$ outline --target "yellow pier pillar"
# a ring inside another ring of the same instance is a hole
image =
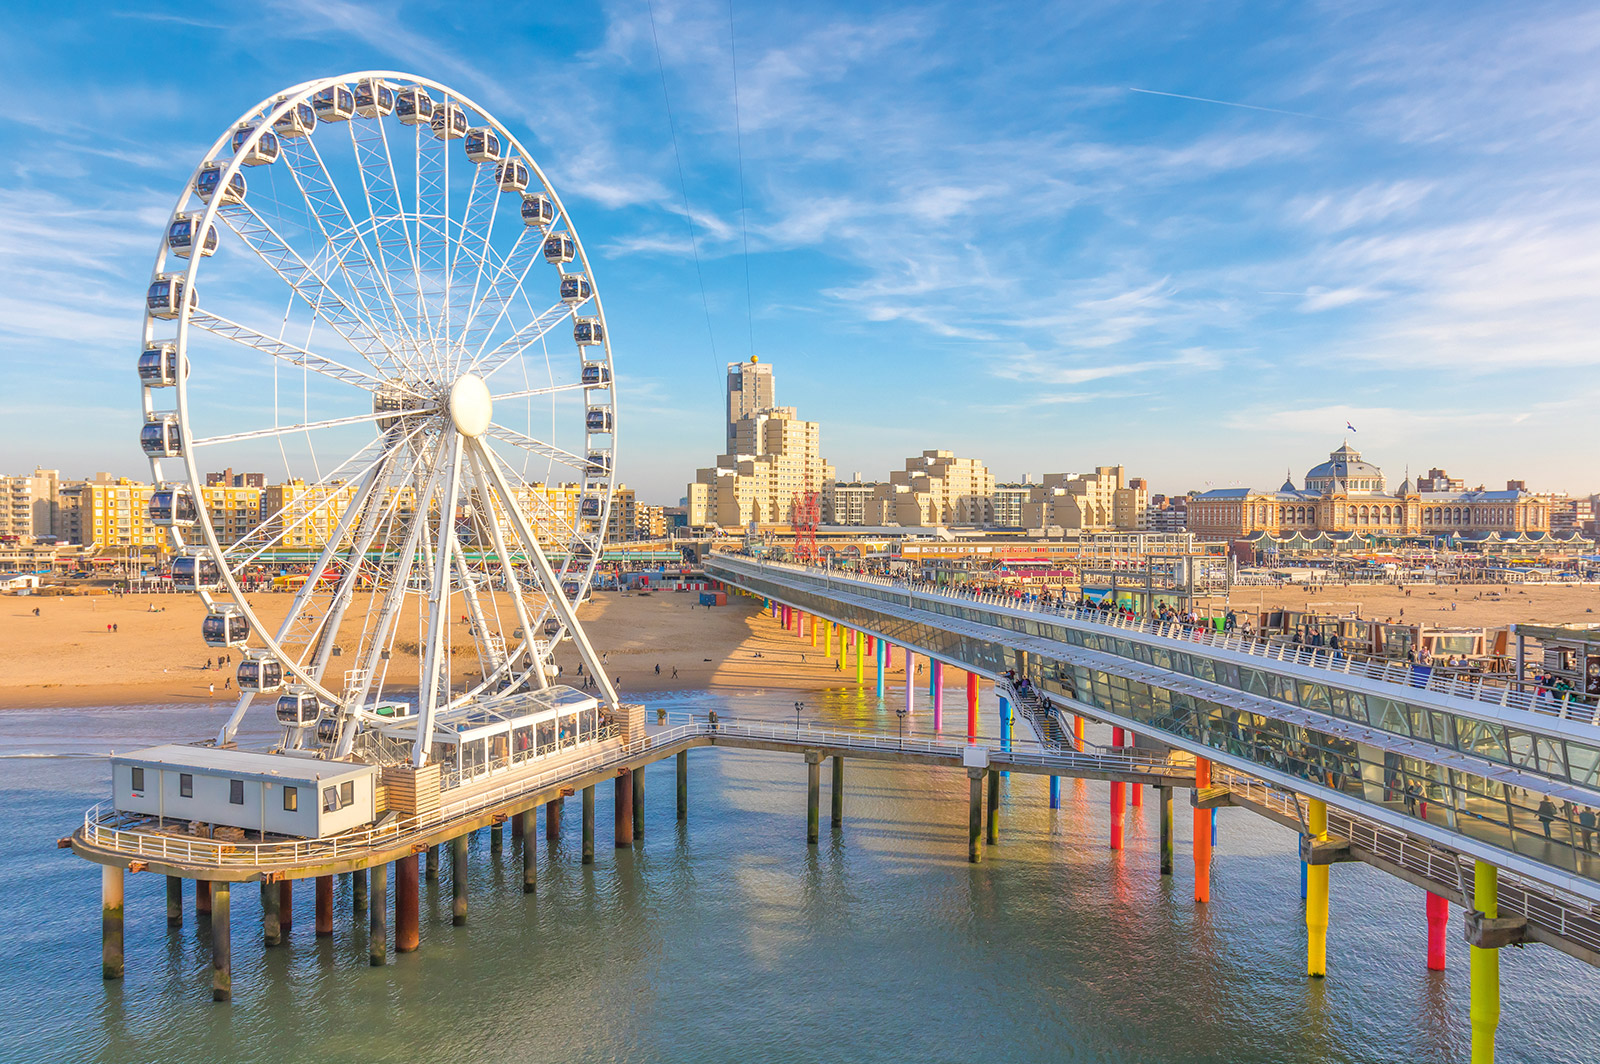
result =
[[[1307,869],[1306,924],[1308,933],[1307,972],[1309,977],[1322,978],[1326,976],[1326,944],[1329,921],[1330,866],[1326,864],[1310,864]],[[1311,798],[1308,811],[1308,830],[1315,839],[1326,841],[1328,835],[1328,815],[1326,802]]]
[[[860,688],[864,683],[864,664],[863,660],[864,642],[863,633],[854,630],[851,634],[851,638],[855,651],[855,684]]]
[[[1495,1037],[1500,1014],[1499,951],[1495,948],[1483,948],[1475,945],[1470,948],[1470,996],[1471,1064],[1493,1064],[1495,1056]],[[1475,864],[1473,904],[1486,918],[1498,918],[1498,891],[1497,868],[1479,859]]]

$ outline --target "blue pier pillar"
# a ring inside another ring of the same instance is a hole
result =
[[[1053,775],[1049,777],[1049,807],[1052,809],[1059,809],[1061,793],[1060,784],[1060,777]]]
[[[1218,839],[1217,816],[1217,808],[1213,807],[1210,811],[1211,841],[1212,847],[1216,846]]]
[[[885,693],[885,680],[887,643],[879,637],[876,641],[876,694],[879,699],[883,698]]]
[[[1002,697],[999,701],[1001,746],[1002,751],[1009,752],[1012,748],[1012,715],[1010,703],[1007,699]],[[1001,775],[1009,778],[1009,771],[1002,771]]]
[[[1300,896],[1302,901],[1307,900],[1308,896],[1308,864],[1304,861],[1300,861]]]

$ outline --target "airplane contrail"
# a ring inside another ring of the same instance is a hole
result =
[[[1143,94],[1159,96],[1278,114],[1344,124],[1349,124],[1348,120],[1321,115],[1236,102],[1156,90],[1152,90],[1134,87],[1129,87],[1127,91]]]

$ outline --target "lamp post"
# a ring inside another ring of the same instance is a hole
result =
[[[899,720],[899,746],[902,753],[904,746],[904,731],[905,719],[908,712],[904,707],[896,709],[896,713]]]
[[[805,704],[799,700],[793,703],[796,716],[796,723],[797,739],[799,735],[801,724],[801,715]]]

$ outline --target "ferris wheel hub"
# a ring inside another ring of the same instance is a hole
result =
[[[492,418],[492,400],[488,385],[481,377],[471,373],[466,373],[459,377],[451,387],[448,402],[449,413],[457,431],[469,438],[479,437],[488,429]]]

